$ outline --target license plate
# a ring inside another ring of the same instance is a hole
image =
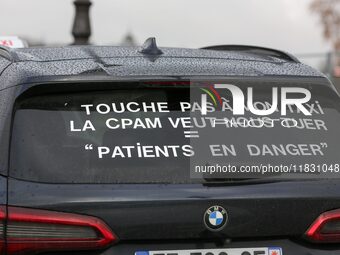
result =
[[[219,249],[208,249],[186,250],[169,250],[149,251],[137,251],[136,250],[135,255],[283,255],[282,250],[280,247],[261,247],[257,248],[241,248]]]

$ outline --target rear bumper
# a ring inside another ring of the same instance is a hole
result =
[[[134,255],[136,251],[165,250],[205,249],[230,248],[238,248],[261,247],[281,247],[282,249],[283,255],[340,255],[340,245],[313,245],[302,243],[297,243],[287,239],[278,239],[280,240],[256,241],[240,241],[234,242],[227,244],[208,242],[188,242],[158,243],[147,243],[143,242],[139,243],[122,243],[112,247],[101,253],[101,254],[106,255]]]

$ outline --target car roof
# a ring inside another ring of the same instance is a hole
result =
[[[59,76],[75,76],[104,75],[110,77],[151,77],[155,76],[161,77],[224,76],[288,76],[311,77],[324,77],[323,74],[293,58],[281,58],[274,55],[259,54],[249,51],[235,49],[229,50],[199,49],[173,48],[159,48],[160,54],[148,54],[142,51],[140,47],[94,46],[84,46],[46,47],[12,49],[0,48],[0,79],[6,83],[1,82],[0,88],[24,83],[30,80],[42,78],[46,79]]]

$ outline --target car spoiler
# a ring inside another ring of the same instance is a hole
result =
[[[256,46],[242,45],[216,45],[214,46],[209,46],[201,48],[202,49],[208,50],[225,51],[235,51],[242,52],[242,51],[259,55],[274,57],[288,61],[297,63],[301,62],[294,56],[286,52],[274,49],[263,47]]]

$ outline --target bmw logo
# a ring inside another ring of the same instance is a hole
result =
[[[215,206],[211,206],[211,207],[207,209],[204,215],[204,223],[207,228],[212,231],[217,231],[222,230],[225,226],[228,220],[228,216],[227,212],[223,207],[216,205]]]

